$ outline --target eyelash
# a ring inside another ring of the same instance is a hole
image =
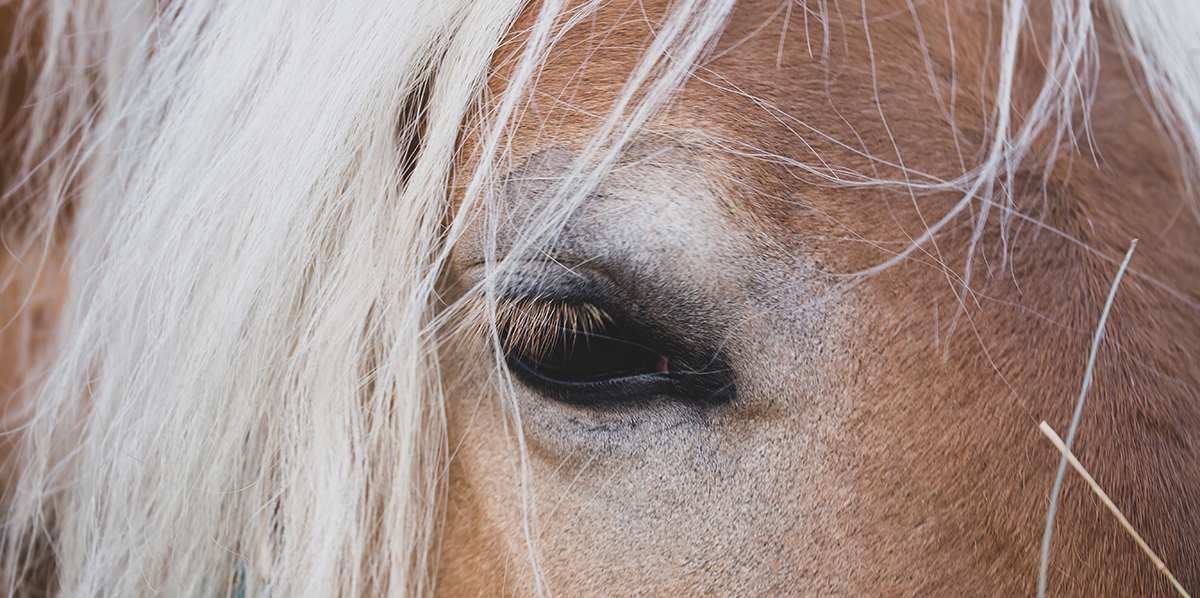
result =
[[[594,304],[539,300],[520,300],[502,303],[497,313],[498,330],[502,347],[511,368],[518,373],[528,373],[548,384],[573,385],[602,383],[638,376],[669,376],[674,365],[667,355],[647,345],[634,330]]]
[[[597,303],[579,299],[536,298],[501,299],[496,309],[496,323],[500,349],[509,371],[528,388],[547,400],[592,410],[617,411],[648,407],[664,400],[705,408],[727,403],[736,399],[736,379],[719,340],[695,335],[684,337],[675,332],[678,324],[665,323],[655,328],[620,311],[614,312]]]

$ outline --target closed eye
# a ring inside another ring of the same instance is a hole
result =
[[[502,347],[509,361],[548,381],[567,383],[599,382],[640,375],[669,374],[671,361],[668,356],[646,345],[638,335],[597,306],[587,303],[570,303],[551,301],[519,301],[502,306],[498,320]]]
[[[534,299],[501,302],[497,314],[499,340],[509,368],[517,378],[542,395],[560,402],[593,408],[610,409],[650,403],[661,397],[706,404],[723,402],[733,396],[732,373],[726,368],[714,367],[719,360],[707,358],[699,370],[690,364],[695,360],[681,357],[669,349],[662,349],[661,331],[652,338],[640,327],[625,321],[590,302]]]

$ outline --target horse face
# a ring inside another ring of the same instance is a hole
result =
[[[548,247],[522,258],[499,283],[499,351],[488,336],[461,332],[444,348],[451,459],[439,588],[448,595],[532,594],[539,575],[557,595],[651,595],[682,591],[721,594],[909,594],[953,588],[966,593],[1029,593],[1055,453],[1035,432],[1038,419],[1062,423],[1079,380],[1095,315],[1086,299],[1103,292],[1108,266],[1071,240],[1104,245],[1157,229],[1176,242],[1197,238],[1193,224],[1167,226],[1167,215],[1108,200],[1133,187],[1177,197],[1173,175],[1140,167],[1167,158],[1149,132],[1153,123],[1131,93],[1102,98],[1095,113],[1125,115],[1095,124],[1093,144],[1116,159],[1116,176],[1093,163],[1019,171],[1013,209],[1035,217],[1007,230],[972,210],[951,221],[909,258],[869,276],[853,276],[890,260],[953,209],[963,193],[915,181],[951,181],[976,165],[988,134],[988,34],[999,36],[985,6],[871,6],[869,12],[820,13],[763,2],[740,3],[715,49],[666,109],[631,142]],[[571,184],[591,136],[600,129],[668,3],[612,2],[564,34],[539,77],[502,180],[495,250],[504,256],[546,196]],[[1078,572],[1064,590],[1147,588],[1150,572],[1079,491],[1066,497],[1059,530],[1063,570]],[[459,299],[482,280],[492,239],[481,216],[455,246],[446,297]],[[533,10],[520,19],[489,83],[494,96],[504,89]],[[1078,211],[1097,208],[1123,213],[1084,233]],[[1128,77],[1109,60],[1103,84],[1129,92]],[[1129,390],[1115,381],[1096,403],[1118,405]],[[1028,61],[1021,82],[1042,76],[1036,61]],[[1173,505],[1171,496],[1138,496],[1149,504]],[[1033,90],[1017,88],[1016,102],[1032,102]],[[1130,351],[1152,350],[1133,338]],[[512,402],[501,400],[510,378]]]

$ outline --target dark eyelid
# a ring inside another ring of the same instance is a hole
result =
[[[585,269],[567,270],[558,265],[511,277],[505,286],[500,301],[501,305],[527,301],[593,305],[627,328],[646,344],[682,363],[694,368],[703,368],[716,353],[707,353],[689,343],[680,341],[680,336],[672,330],[665,330],[653,324],[657,319],[624,291],[621,286],[597,272]]]
[[[647,406],[664,399],[682,401],[704,407],[709,407],[730,402],[736,397],[736,387],[731,370],[727,368],[707,370],[702,372],[683,372],[669,375],[646,374],[592,382],[566,382],[547,377],[529,367],[524,362],[509,358],[508,366],[515,376],[540,394],[561,403],[605,411],[610,411]]]
[[[555,304],[562,310],[578,309],[581,304],[597,308],[620,327],[629,331],[642,347],[668,357],[675,366],[668,375],[643,369],[628,375],[586,380],[557,379],[509,348],[504,347],[508,367],[524,384],[543,396],[561,403],[601,410],[629,409],[666,399],[707,406],[729,402],[735,397],[736,391],[733,373],[719,347],[694,346],[707,343],[688,342],[678,331],[647,324],[648,314],[610,282],[604,279],[576,277],[570,280],[553,282],[522,280],[508,288],[501,300],[500,309],[520,309],[521,305]]]

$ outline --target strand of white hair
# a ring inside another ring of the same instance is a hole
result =
[[[62,595],[426,595],[432,592],[446,452],[444,405],[437,364],[438,331],[464,310],[438,306],[438,276],[473,204],[497,214],[492,182],[508,159],[506,137],[559,30],[599,5],[571,11],[547,0],[509,86],[476,149],[455,147],[500,41],[524,5],[523,0],[261,0],[256,2],[76,0],[48,3],[40,20],[45,28],[44,68],[34,91],[23,183],[43,193],[42,230],[50,230],[64,202],[76,202],[69,297],[58,356],[25,432],[22,478],[7,520],[4,569],[9,594],[20,594],[51,557]],[[1015,119],[1009,96],[1025,11],[1022,0],[1006,0],[999,84],[986,154],[957,181],[939,181],[912,171],[901,181],[862,180],[856,183],[958,189],[964,199],[912,246],[926,244],[952,217],[977,204],[977,236],[997,207],[1003,223],[1015,208],[1009,199],[992,199],[1047,128],[1061,139],[1075,139],[1069,115],[1088,105],[1096,51],[1090,3],[1058,0],[1046,81],[1031,111]],[[549,242],[620,156],[704,60],[733,6],[733,0],[679,1],[602,127],[516,248],[488,257],[488,279],[463,301],[493,305],[507,264]],[[1105,7],[1127,41],[1127,58],[1145,73],[1146,95],[1183,165],[1200,165],[1200,28],[1200,9],[1182,0],[1147,4],[1110,0]],[[477,167],[459,212],[451,215],[447,182],[459,151],[473,151]],[[539,570],[530,469],[521,471],[533,584],[547,595],[550,587]],[[527,463],[515,401],[507,401],[523,463]]]

